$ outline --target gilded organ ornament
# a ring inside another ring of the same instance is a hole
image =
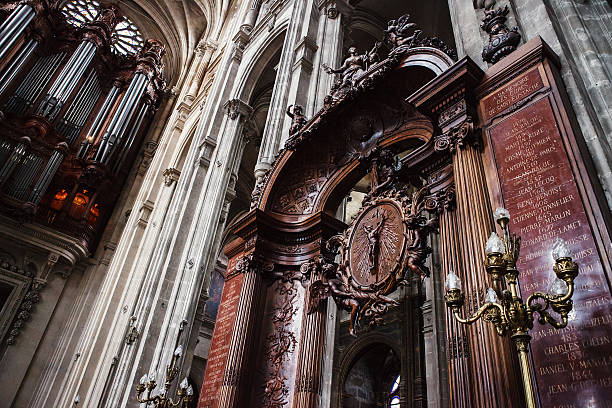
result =
[[[372,179],[371,192],[365,197],[361,208],[345,232],[328,239],[327,248],[331,254],[339,255],[340,261],[336,263],[321,255],[302,265],[302,273],[310,276],[308,312],[313,313],[322,301],[331,295],[339,307],[350,313],[350,334],[356,337],[356,328],[364,317],[372,326],[383,322],[383,315],[389,307],[399,304],[389,296],[402,285],[409,285],[411,281],[419,282],[430,273],[424,262],[432,250],[428,245],[428,233],[437,232],[438,221],[436,215],[427,216],[432,198],[427,185],[416,189],[396,183],[399,167],[394,164],[395,159],[389,150],[375,152],[372,162]]]

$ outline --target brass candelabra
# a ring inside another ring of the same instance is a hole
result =
[[[538,313],[538,321],[542,324],[549,324],[557,329],[567,327],[568,315],[574,306],[571,299],[574,292],[574,280],[578,273],[578,265],[571,260],[571,253],[566,243],[561,238],[557,238],[552,249],[552,255],[555,262],[553,269],[556,277],[551,286],[551,293],[535,292],[524,302],[517,289],[519,272],[516,266],[520,251],[520,237],[509,233],[508,224],[511,215],[505,208],[497,208],[494,215],[495,219],[503,231],[503,239],[493,232],[487,242],[485,250],[486,255],[485,268],[493,282],[494,288],[488,288],[485,298],[485,302],[471,317],[463,318],[461,311],[465,298],[461,290],[461,281],[453,271],[449,272],[446,281],[446,303],[459,323],[471,325],[481,318],[493,325],[500,336],[505,336],[508,332],[516,347],[518,354],[527,407],[536,408],[536,401],[528,357],[528,350],[531,337],[528,331],[533,328],[534,314]],[[559,321],[550,314],[550,308],[560,316]],[[502,281],[505,277],[507,290],[503,287]]]
[[[156,408],[168,408],[177,407],[186,408],[191,400],[193,395],[193,390],[192,386],[188,384],[187,377],[182,380],[176,393],[176,402],[167,394],[179,371],[177,363],[182,354],[182,346],[179,345],[173,354],[171,362],[166,368],[166,378],[163,390],[154,391],[156,387],[156,373],[143,375],[140,380],[138,385],[136,386],[138,402],[146,404],[146,406],[152,405]],[[142,394],[147,390],[147,394],[144,398]]]

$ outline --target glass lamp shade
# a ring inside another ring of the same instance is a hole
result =
[[[450,271],[447,276],[445,286],[447,290],[447,291],[454,290],[461,290],[461,281],[459,277],[452,271]]]
[[[496,293],[494,289],[490,288],[488,288],[485,298],[485,302],[488,303],[496,303],[498,302],[498,298]]]
[[[562,258],[571,258],[572,254],[566,242],[561,238],[557,237],[553,245],[552,252],[552,258],[556,261]]]
[[[556,278],[553,282],[550,289],[552,294],[561,296],[565,295],[568,291],[568,287],[566,283],[562,280],[558,278]]]
[[[494,213],[494,218],[497,222],[498,221],[501,219],[508,219],[510,218],[510,214],[508,210],[502,207],[497,207]]]
[[[499,253],[501,254],[505,252],[505,248],[504,243],[500,237],[494,232],[492,232],[489,238],[486,243],[485,249],[485,253],[488,255],[495,253]]]

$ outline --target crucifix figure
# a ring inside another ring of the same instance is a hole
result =
[[[368,266],[371,274],[377,274],[378,253],[379,243],[379,234],[381,230],[385,220],[384,213],[381,218],[377,222],[375,227],[371,225],[364,225],[363,227],[367,237],[369,250],[368,257]]]

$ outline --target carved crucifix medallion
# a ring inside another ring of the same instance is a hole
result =
[[[383,202],[375,206],[368,208],[356,221],[349,240],[349,258],[353,279],[360,285],[367,286],[379,282],[391,273],[394,273],[399,264],[399,260],[405,239],[403,231],[402,216],[397,206],[391,202]]]

